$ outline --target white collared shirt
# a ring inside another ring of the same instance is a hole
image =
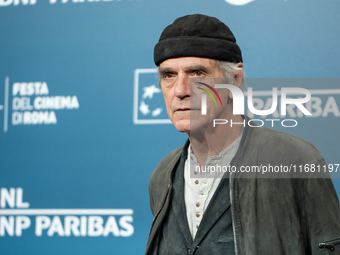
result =
[[[196,158],[191,149],[191,145],[189,145],[188,150],[188,156],[185,163],[184,172],[185,185],[184,190],[184,194],[186,209],[187,218],[190,231],[193,238],[194,239],[203,216],[205,211],[223,176],[224,172],[218,174],[212,175],[215,177],[205,178],[194,178],[190,177],[190,166],[194,169],[198,166],[199,168],[199,164]],[[206,167],[219,165],[220,166],[229,166],[232,159],[235,156],[240,144],[242,132],[239,137],[229,146],[225,149],[217,156],[212,156],[207,159],[206,163]],[[199,172],[197,175],[196,176],[199,176]]]

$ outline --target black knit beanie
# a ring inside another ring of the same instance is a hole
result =
[[[154,61],[157,66],[166,59],[172,58],[189,56],[210,58],[218,60],[223,60],[236,63],[243,61],[241,51],[232,32],[230,30],[225,24],[216,18],[199,14],[195,14],[178,18],[170,25],[166,27],[160,37],[159,41],[156,45],[154,51]]]

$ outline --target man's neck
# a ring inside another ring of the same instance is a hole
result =
[[[216,127],[211,127],[207,128],[203,131],[199,130],[199,131],[190,132],[189,137],[190,142],[192,150],[200,165],[200,166],[204,166],[208,158],[215,155],[219,155],[221,151],[222,151],[233,143],[239,136],[241,132],[243,127],[243,123],[244,119],[240,115],[236,115],[228,119],[228,123],[223,125],[216,125]],[[231,126],[231,122],[233,123]]]

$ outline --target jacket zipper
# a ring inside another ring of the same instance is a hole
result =
[[[337,239],[333,240],[324,242],[320,242],[318,245],[319,248],[321,249],[325,248],[330,250],[333,251],[335,250],[335,247],[333,246],[340,245],[340,239]]]

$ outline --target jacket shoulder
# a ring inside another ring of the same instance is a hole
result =
[[[316,163],[325,160],[320,153],[314,145],[307,141],[303,139],[287,133],[281,132],[264,127],[262,127],[253,129],[250,135],[250,142],[256,144],[261,154],[269,156],[273,159],[281,159],[285,161],[289,159],[289,161],[308,162],[314,162]]]
[[[150,178],[150,183],[157,182],[161,175],[161,178],[168,176],[170,177],[170,173],[172,169],[171,168],[169,173],[168,169],[170,165],[175,165],[180,156],[181,153],[183,149],[183,145],[179,147],[166,155],[161,161],[155,169],[152,174]],[[169,180],[168,178],[167,182]]]

